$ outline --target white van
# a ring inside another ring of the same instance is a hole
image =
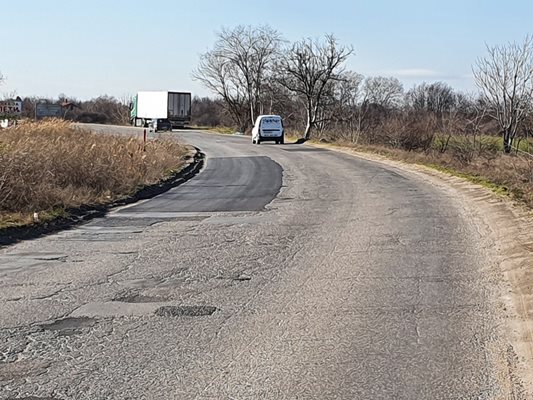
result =
[[[257,117],[257,118],[254,126],[252,130],[252,144],[259,144],[264,141],[273,141],[277,144],[284,144],[284,131],[282,119],[279,115],[261,115]]]

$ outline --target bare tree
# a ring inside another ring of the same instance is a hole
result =
[[[528,156],[528,160],[532,161],[533,155],[533,146],[531,140],[533,137],[533,112],[530,112],[524,122],[523,127],[523,138],[526,141],[525,152]],[[532,173],[533,175],[533,170]]]
[[[355,135],[352,129],[352,142],[357,143],[362,134],[370,131],[385,120],[389,116],[391,110],[400,106],[403,99],[403,86],[398,79],[391,77],[368,77],[363,82],[363,76],[359,74],[360,83],[360,87],[357,94],[356,104],[353,115],[356,123]]]
[[[339,87],[344,77],[344,75],[338,80],[331,80],[324,88],[322,104],[320,108],[318,109],[316,126],[315,126],[317,133],[322,133],[330,128],[335,119],[337,119],[336,115],[339,102],[341,101]]]
[[[192,75],[194,79],[199,81],[212,91],[222,97],[230,114],[243,132],[251,124],[253,124],[260,108],[261,93],[271,65],[278,54],[281,41],[281,35],[273,29],[267,26],[256,28],[248,26],[238,26],[233,29],[223,29],[218,38],[213,50],[207,52],[201,56],[199,65]],[[243,115],[245,109],[248,116]]]
[[[368,102],[372,103],[384,108],[392,108],[400,105],[403,93],[403,85],[397,78],[377,76],[378,77],[369,77],[365,80],[364,89]]]
[[[221,125],[225,122],[223,113],[224,105],[221,99],[213,99],[206,97],[201,98],[195,95],[192,100],[192,124],[199,126],[210,126],[212,127]]]
[[[353,52],[352,47],[339,46],[333,35],[326,35],[324,41],[305,39],[294,43],[284,57],[280,59],[278,66],[278,79],[281,84],[296,95],[304,104],[306,112],[306,126],[304,136],[305,141],[309,139],[312,131],[321,121],[320,116],[327,91],[333,81],[338,81],[342,80],[343,65],[347,59]]]
[[[437,148],[443,153],[447,151],[451,139],[461,132],[466,139],[462,142],[467,145],[465,150],[474,149],[475,141],[483,116],[482,109],[477,107],[478,103],[470,96],[465,95],[461,93],[446,90],[446,101],[442,103],[438,112],[434,112],[436,128],[440,140],[436,141]],[[470,136],[474,140],[470,147]]]
[[[260,114],[279,114],[284,116],[284,123],[298,118],[300,113],[298,105],[294,100],[294,95],[277,81],[273,76],[269,76],[263,87],[260,104]]]
[[[244,89],[235,77],[238,76],[235,65],[227,61],[225,57],[216,53],[215,51],[209,51],[201,56],[198,68],[193,74],[193,78],[203,83],[203,85],[221,97],[224,103],[227,112],[232,120],[237,126],[239,130],[243,131],[247,128],[248,122],[248,117],[246,103],[246,94]]]
[[[435,82],[428,84],[424,82],[424,83],[418,85],[409,90],[406,95],[406,101],[408,106],[416,111],[424,111],[434,113],[438,115],[449,110],[454,107],[456,100],[455,94],[453,88],[444,82]]]
[[[366,100],[366,94],[362,89],[362,84],[365,76],[352,71],[347,71],[343,73],[342,80],[337,84],[338,100],[338,120],[348,128],[350,135],[350,140],[356,144],[362,131],[362,126],[365,116],[366,108],[361,106]]]
[[[473,71],[476,84],[481,90],[483,97],[489,105],[489,115],[498,122],[503,140],[505,153],[510,153],[515,136],[521,123],[526,116],[533,100],[533,36],[527,36],[522,44],[512,43],[505,45],[491,47],[487,46],[488,56],[484,58],[479,58],[473,67]]]
[[[459,128],[460,132],[470,141],[471,138],[472,147],[476,148],[476,141],[478,136],[481,135],[483,126],[487,121],[487,108],[482,99],[472,94],[468,94],[462,97],[460,108],[463,114],[463,120],[461,125]],[[479,151],[481,151],[482,141],[479,141]]]

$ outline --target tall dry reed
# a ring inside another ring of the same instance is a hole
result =
[[[0,213],[35,212],[60,207],[75,207],[85,204],[106,202],[131,193],[140,186],[156,182],[171,171],[181,166],[188,149],[173,140],[155,140],[149,142],[144,150],[140,139],[91,133],[60,120],[52,120],[44,122],[29,122],[10,129],[0,130]]]

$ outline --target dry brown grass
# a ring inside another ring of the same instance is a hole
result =
[[[156,140],[148,142],[144,151],[142,142],[134,138],[95,134],[75,127],[65,121],[53,120],[45,122],[28,122],[11,129],[0,130],[0,214],[7,225],[16,224],[10,220],[21,222],[27,219],[27,213],[56,210],[88,204],[102,204],[130,194],[142,186],[156,182],[183,164],[187,149],[175,141],[167,140]]]

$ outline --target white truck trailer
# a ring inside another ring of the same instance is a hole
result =
[[[153,119],[168,119],[174,128],[184,127],[190,124],[191,120],[191,93],[187,92],[155,91],[140,91],[134,98],[131,104],[130,121],[133,126],[142,126],[147,127],[149,122]]]

